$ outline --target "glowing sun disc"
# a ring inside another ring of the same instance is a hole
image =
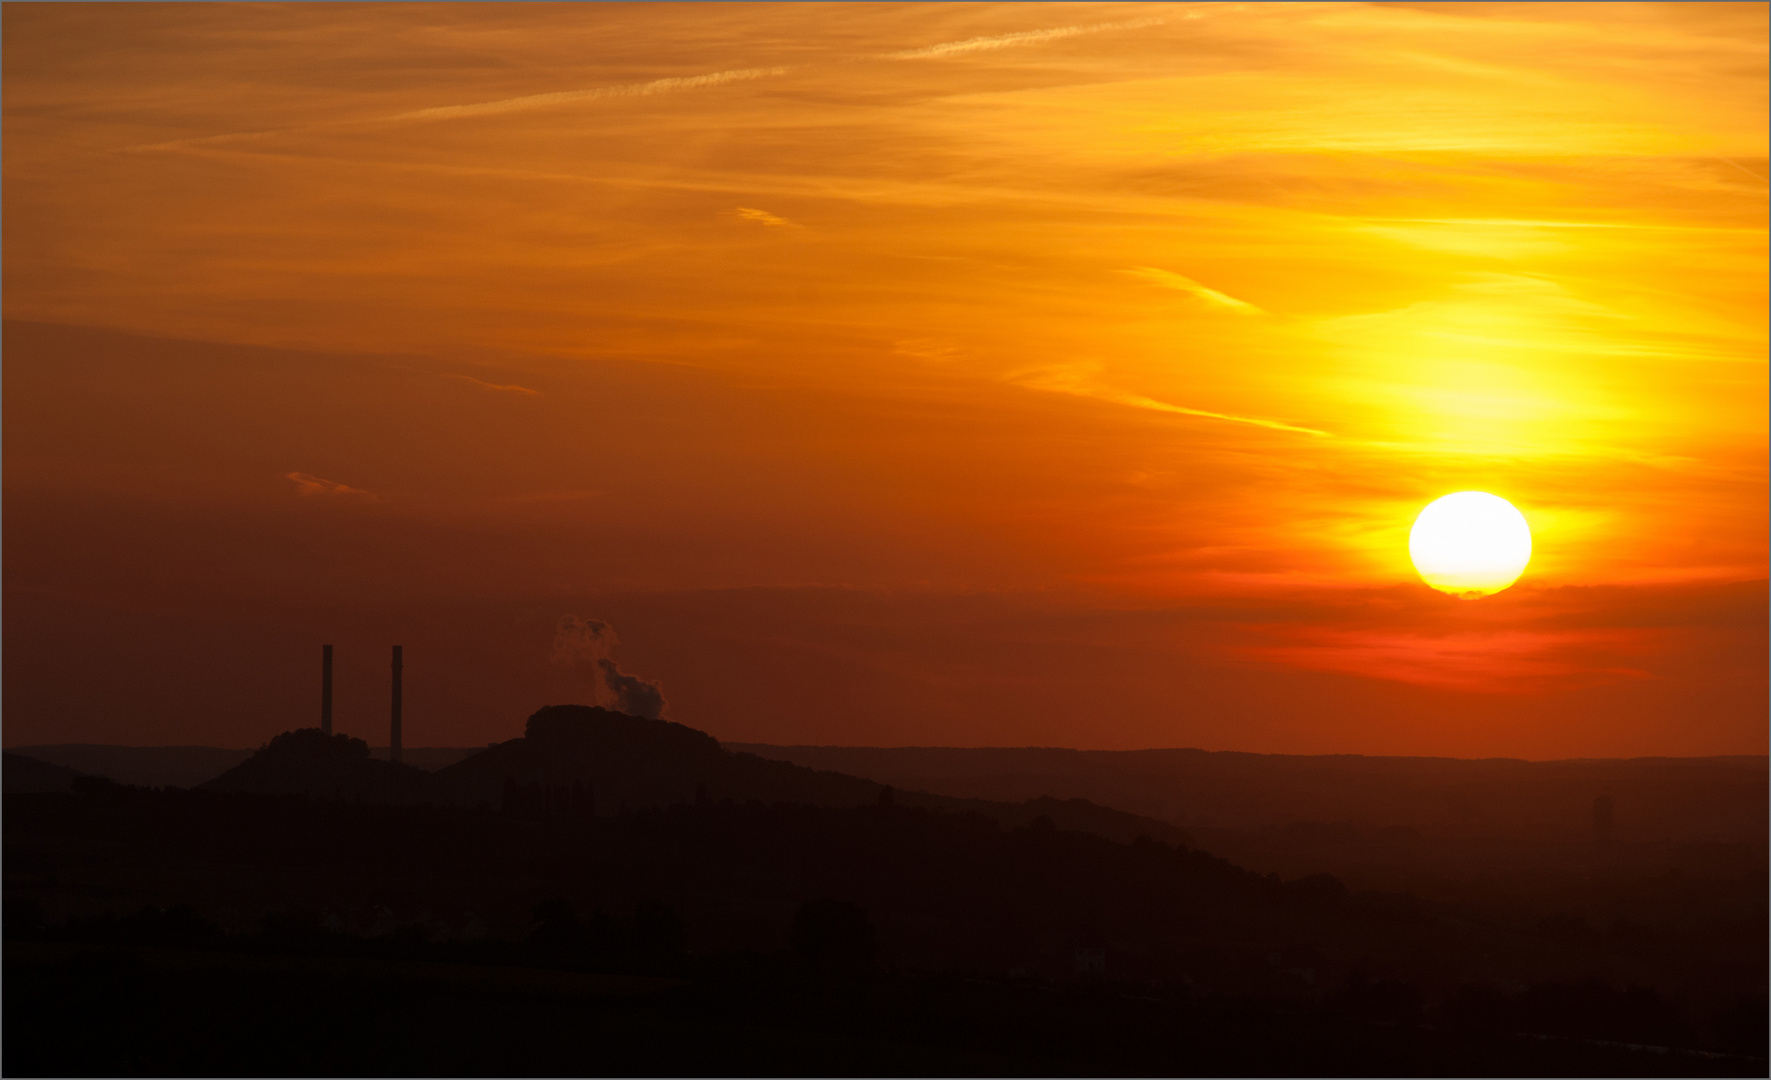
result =
[[[1530,561],[1532,546],[1530,529],[1522,513],[1507,500],[1484,492],[1466,491],[1446,495],[1427,505],[1417,516],[1409,537],[1409,551],[1413,564],[1428,585],[1448,594],[1471,599],[1500,592],[1516,582]]]

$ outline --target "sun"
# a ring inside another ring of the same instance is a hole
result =
[[[1414,566],[1430,587],[1461,598],[1473,599],[1503,591],[1516,582],[1531,559],[1532,543],[1530,528],[1522,513],[1505,499],[1484,492],[1466,491],[1446,495],[1427,505],[1417,517],[1410,534],[1409,551]]]

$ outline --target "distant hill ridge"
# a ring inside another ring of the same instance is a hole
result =
[[[51,793],[72,791],[74,778],[79,774],[71,769],[7,750],[3,755],[3,764],[0,768],[0,782],[6,792],[21,793]]]
[[[1771,766],[1766,756],[1551,760],[1265,754],[1187,749],[1108,751],[1042,748],[859,747],[728,744],[728,748],[944,795],[1013,801],[1043,794],[1094,800],[1193,829],[1253,829],[1298,822],[1352,822],[1417,829],[1430,835],[1576,839],[1591,835],[1595,800],[1605,796],[1614,808],[1618,838],[1663,841],[1760,843],[1766,839]]]
[[[1541,761],[1350,755],[1286,755],[1188,749],[1101,751],[1052,748],[840,747],[718,743],[703,732],[662,721],[640,732],[691,732],[679,746],[694,761],[718,748],[737,758],[753,757],[844,777],[826,782],[764,769],[761,762],[721,761],[710,795],[736,798],[761,781],[765,800],[780,797],[761,777],[772,776],[810,801],[875,799],[881,785],[894,785],[899,801],[917,806],[920,792],[946,797],[921,804],[952,809],[968,798],[999,808],[1049,796],[1063,803],[1076,798],[1188,830],[1253,829],[1296,822],[1361,822],[1372,827],[1409,827],[1431,835],[1507,835],[1522,839],[1589,837],[1594,799],[1612,797],[1620,839],[1759,843],[1766,838],[1767,757],[1748,756]],[[64,744],[14,747],[7,751],[130,785],[193,787],[252,757],[253,751],[198,747],[134,747]],[[407,748],[405,765],[439,773],[488,752],[479,748]],[[539,783],[554,766],[523,751],[504,749],[500,759]],[[476,801],[500,802],[503,776],[494,768],[484,776],[463,779],[477,788]],[[595,792],[605,812],[619,808],[623,777]],[[684,784],[666,778],[672,798],[692,799],[704,775]],[[368,757],[386,760],[386,748],[370,748]],[[462,773],[486,772],[484,763]]]
[[[128,746],[74,743],[13,746],[7,752],[66,767],[83,774],[103,777],[124,784],[149,787],[194,787],[215,778],[252,755],[254,750],[198,746]]]
[[[529,718],[524,738],[497,744],[436,773],[463,801],[503,805],[513,798],[547,805],[575,805],[577,812],[600,814],[686,802],[753,801],[835,807],[870,805],[889,797],[901,805],[950,812],[981,813],[1008,827],[1025,826],[1043,814],[1063,829],[1091,832],[1124,842],[1141,834],[1172,842],[1185,842],[1186,835],[1169,823],[1078,800],[995,800],[957,799],[917,792],[885,794],[889,784],[733,751],[702,731],[669,721],[640,718],[597,707],[560,705],[544,707]]]
[[[670,721],[641,718],[598,707],[559,705],[542,708],[529,718],[523,737],[491,745],[434,772],[376,758],[363,740],[307,728],[283,733],[220,775],[196,786],[209,790],[399,804],[480,804],[518,812],[600,815],[682,803],[727,801],[854,807],[889,801],[910,808],[984,815],[1011,829],[1026,826],[1043,816],[1064,830],[1092,833],[1123,842],[1141,835],[1169,842],[1187,842],[1187,835],[1172,824],[1079,799],[1036,797],[1010,802],[895,791],[877,781],[732,751],[704,732]],[[50,771],[58,766],[30,762]]]

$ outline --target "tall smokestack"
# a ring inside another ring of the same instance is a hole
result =
[[[333,669],[333,646],[327,643],[323,646],[322,661],[322,695],[320,717],[320,726],[323,734],[330,736],[333,732],[332,713]]]
[[[390,761],[398,763],[401,759],[402,668],[402,646],[395,644],[392,648],[392,696],[390,746]]]

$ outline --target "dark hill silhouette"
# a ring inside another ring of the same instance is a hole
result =
[[[1187,839],[1173,825],[1080,800],[1033,799],[1015,803],[911,793],[885,794],[887,786],[874,781],[727,750],[708,734],[673,722],[636,717],[598,707],[559,705],[542,708],[530,717],[524,737],[497,744],[435,774],[465,803],[602,816],[622,810],[724,800],[834,807],[866,806],[890,797],[903,806],[986,815],[1006,827],[1025,827],[1043,814],[1059,827],[1128,842],[1140,834],[1167,841]]]
[[[292,795],[394,804],[439,803],[449,801],[451,791],[433,775],[407,765],[371,759],[366,742],[341,734],[328,735],[315,728],[283,732],[245,761],[200,787],[213,791]]]
[[[3,756],[3,773],[0,777],[0,784],[7,793],[46,793],[71,791],[77,773],[71,769],[12,752],[5,752]]]
[[[577,786],[582,800],[590,800],[597,812],[721,799],[779,801],[821,805],[859,805],[876,800],[882,785],[862,779],[725,752],[710,735],[670,721],[645,719],[597,707],[561,705],[544,707],[529,718],[524,737],[499,743],[435,774],[470,801],[500,805],[507,800],[507,781],[526,792],[554,793]]]
[[[205,746],[123,746],[100,744],[43,744],[11,747],[11,751],[68,768],[82,774],[106,778],[127,785],[151,787],[194,787],[213,779],[250,757],[255,751]]]

